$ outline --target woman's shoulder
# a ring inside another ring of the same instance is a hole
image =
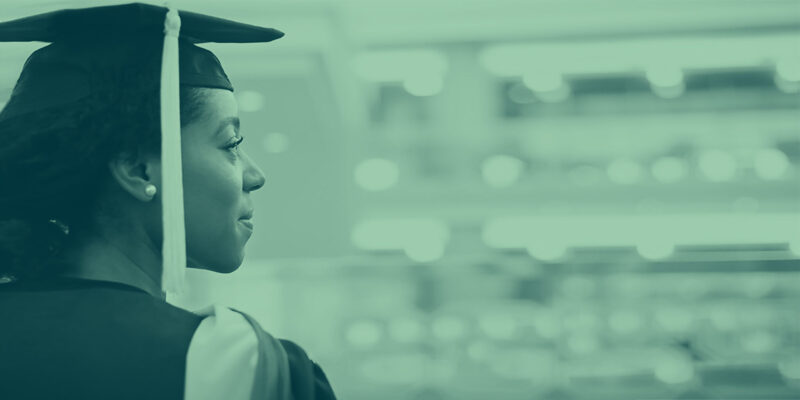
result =
[[[292,378],[292,391],[297,399],[334,399],[336,398],[330,383],[322,368],[307,355],[304,349],[292,341],[284,339],[278,339],[286,351],[289,358],[289,362]]]
[[[87,282],[75,280],[69,282],[63,281],[17,282],[0,285],[0,321],[4,322],[0,334],[0,342],[17,344],[13,346],[0,346],[0,374],[18,383],[0,389],[0,398],[18,398],[4,394],[31,391],[33,398],[58,398],[57,394],[44,395],[56,390],[75,393],[78,398],[102,398],[97,393],[115,393],[121,386],[130,390],[125,398],[182,398],[186,354],[191,339],[202,318],[188,311],[177,308],[134,288],[107,282]],[[31,388],[31,377],[51,383],[52,386]]]
[[[322,369],[312,360],[301,346],[291,340],[277,339],[261,327],[257,321],[246,313],[227,307],[216,305],[195,312],[204,318],[193,337],[187,357],[187,396],[196,394],[201,398],[215,398],[217,391],[229,399],[276,399],[319,400],[336,399],[332,389]],[[208,365],[215,365],[212,371]]]
[[[114,282],[67,278],[54,278],[32,281],[22,281],[0,284],[0,304],[7,313],[0,311],[0,315],[7,321],[12,321],[20,326],[28,326],[48,324],[64,327],[72,327],[88,330],[115,332],[130,338],[135,339],[166,343],[170,341],[187,344],[202,319],[201,316],[172,305],[132,286]]]

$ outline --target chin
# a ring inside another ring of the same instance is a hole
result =
[[[234,260],[216,260],[208,262],[199,262],[195,259],[189,258],[187,261],[187,267],[189,268],[205,270],[223,274],[228,274],[238,270],[243,261],[243,257],[239,257]]]
[[[225,266],[220,267],[218,266],[212,268],[208,268],[208,270],[219,273],[224,274],[228,274],[238,270],[241,265],[241,263],[239,263],[235,265]]]

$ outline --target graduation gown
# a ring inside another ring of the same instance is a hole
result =
[[[0,284],[0,399],[170,399],[327,400],[336,398],[324,373],[294,342],[274,338],[245,313],[219,306],[212,306],[194,313],[173,306],[137,288],[119,283],[68,278],[55,278],[46,280]]]

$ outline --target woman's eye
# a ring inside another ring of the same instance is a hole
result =
[[[243,142],[244,138],[243,137],[239,137],[229,143],[226,147],[226,149],[233,150],[238,149],[239,145]]]

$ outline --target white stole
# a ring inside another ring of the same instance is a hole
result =
[[[197,329],[190,343],[187,358],[184,400],[291,400],[290,374],[288,357],[280,342],[262,329],[254,319],[246,314],[223,306],[212,305],[194,313],[205,317]]]

